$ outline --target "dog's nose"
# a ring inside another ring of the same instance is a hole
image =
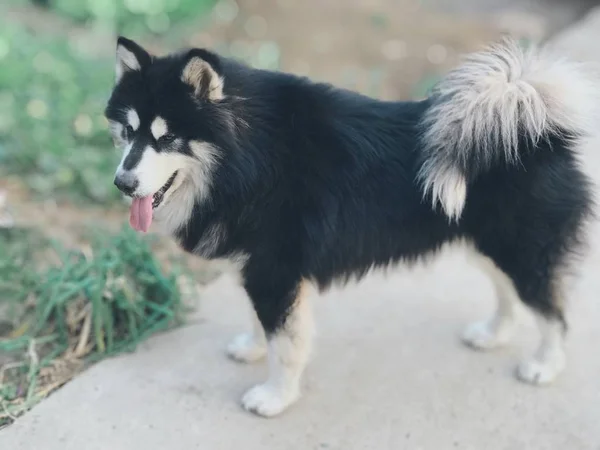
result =
[[[127,195],[132,195],[137,188],[139,183],[137,179],[133,174],[126,172],[120,172],[115,176],[114,183],[118,189],[122,192]]]

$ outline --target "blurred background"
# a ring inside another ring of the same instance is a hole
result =
[[[102,113],[113,82],[115,40],[119,33],[139,41],[154,53],[164,53],[185,46],[207,47],[257,67],[293,72],[385,99],[414,99],[423,97],[440,76],[457,63],[460,56],[508,33],[522,40],[543,41],[581,18],[597,2],[589,0],[103,0],[2,0],[0,7],[0,427],[6,425],[88,365],[105,356],[132,349],[144,337],[178,323],[185,315],[186,298],[196,301],[199,288],[218,275],[225,266],[185,257],[167,240],[135,235],[126,228],[128,213],[111,181],[119,155],[113,149]]]

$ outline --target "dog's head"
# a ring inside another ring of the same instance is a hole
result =
[[[123,155],[116,171],[114,183],[126,195],[132,197],[131,224],[136,229],[146,231],[153,217],[177,215],[182,217],[162,217],[173,222],[171,229],[180,226],[185,219],[179,211],[190,212],[198,196],[206,196],[209,192],[211,177],[219,158],[216,145],[216,134],[224,132],[223,113],[224,90],[219,57],[205,50],[195,49],[164,57],[154,57],[133,41],[120,37],[117,42],[116,61],[116,82],[105,111],[115,145],[123,150]],[[177,208],[169,208],[169,202],[178,202]]]

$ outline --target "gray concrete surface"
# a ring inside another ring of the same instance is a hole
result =
[[[242,293],[231,276],[223,277],[206,289],[196,323],[152,340],[136,353],[101,363],[74,380],[0,435],[0,448],[13,450],[200,449],[396,449],[593,450],[600,448],[600,383],[600,361],[595,344],[600,341],[600,302],[596,301],[600,286],[597,276],[598,258],[589,265],[577,289],[571,312],[572,331],[569,342],[570,367],[557,384],[547,388],[533,388],[513,379],[514,363],[535,346],[535,330],[525,314],[515,346],[493,353],[479,353],[463,348],[456,337],[464,324],[487,315],[492,309],[492,289],[482,274],[466,265],[460,252],[447,254],[432,267],[394,274],[386,280],[380,275],[372,276],[360,285],[333,292],[315,301],[319,327],[318,348],[306,377],[303,399],[279,418],[261,419],[243,412],[237,403],[242,392],[266,374],[264,365],[242,366],[226,359],[222,351],[231,336],[247,326]]]
[[[459,250],[449,251],[429,267],[390,272],[387,278],[375,273],[360,284],[332,292],[314,301],[318,326],[317,349],[304,381],[304,398],[280,417],[268,420],[249,415],[238,406],[241,393],[266,375],[265,365],[243,366],[226,359],[222,353],[229,339],[248,325],[244,295],[229,273],[206,288],[193,323],[174,332],[153,338],[135,353],[100,363],[64,387],[0,434],[0,450],[201,449],[359,449],[584,450],[600,450],[600,300],[600,225],[593,225],[590,254],[582,266],[581,277],[570,293],[569,367],[555,385],[537,389],[517,382],[512,374],[517,361],[533,349],[538,338],[529,316],[524,313],[514,346],[490,353],[477,353],[463,347],[457,338],[463,326],[488,315],[493,309],[492,287],[482,273],[467,264]],[[600,175],[600,139],[586,147],[583,158],[588,173]],[[600,20],[586,25],[600,35]],[[571,42],[591,42],[570,34]],[[600,59],[595,50],[586,57]]]

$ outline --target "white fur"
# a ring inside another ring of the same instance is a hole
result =
[[[216,153],[213,147],[208,144],[192,141],[190,144],[197,158],[192,158],[176,152],[158,152],[151,146],[146,147],[140,162],[129,172],[138,179],[139,185],[135,195],[145,196],[154,194],[164,185],[175,171],[179,171],[171,187],[165,194],[162,203],[153,211],[153,217],[158,226],[167,234],[173,233],[189,220],[195,201],[204,201],[208,199],[212,174],[216,160]],[[123,172],[123,163],[133,145],[129,144],[125,148],[121,162],[117,169],[117,175]],[[213,242],[213,251],[217,245]],[[175,140],[175,145],[179,144]],[[206,247],[207,251],[211,249]]]
[[[201,238],[196,245],[194,249],[194,253],[204,258],[209,258],[213,257],[220,243],[227,239],[226,231],[221,223],[214,223],[205,230]]]
[[[467,186],[465,177],[461,175],[459,171],[452,167],[448,167],[443,170],[437,172],[435,177],[436,181],[430,188],[434,199],[439,199],[447,215],[451,219],[459,219],[466,200],[467,192]]]
[[[123,133],[124,129],[123,125],[119,122],[111,120],[109,120],[109,130],[113,140],[113,142],[116,148],[124,151],[128,144],[128,143],[123,137]]]
[[[253,333],[243,333],[235,336],[234,338],[227,347],[227,355],[235,361],[246,363],[252,363],[263,359],[267,352],[266,345]]]
[[[133,146],[133,143],[125,141],[124,147],[123,148],[123,152],[120,163],[119,164],[116,171],[116,175],[119,176],[122,172],[126,171],[122,168],[124,162],[131,150]]]
[[[541,333],[541,342],[534,355],[529,359],[523,361],[517,368],[517,375],[519,379],[525,382],[536,385],[545,385],[553,382],[562,373],[566,366],[566,356],[564,346],[564,334],[563,325],[557,320],[550,321],[540,316],[536,316],[538,327]]]
[[[140,162],[129,172],[138,179],[139,185],[135,195],[145,196],[155,194],[168,180],[175,171],[179,172],[170,189],[164,194],[163,201],[153,212],[154,222],[167,234],[172,234],[189,220],[195,201],[208,201],[213,172],[217,161],[217,151],[209,144],[193,140],[189,144],[194,154],[194,158],[175,152],[158,152],[151,146],[146,147]],[[117,176],[124,172],[123,164],[133,146],[133,142],[126,142],[122,137],[123,125],[117,122],[110,122],[110,129],[116,144],[123,149],[123,154],[116,172]],[[206,256],[215,251],[218,241],[216,233],[211,233],[212,238],[205,241],[201,241],[199,251],[204,252]],[[139,119],[134,109],[129,109],[126,114],[128,122],[132,127],[139,126]],[[242,266],[248,256],[238,255],[234,257]],[[175,140],[174,145],[181,145],[181,141]]]
[[[466,328],[462,336],[463,342],[474,349],[483,350],[490,350],[507,344],[512,337],[515,326],[515,315],[517,306],[520,302],[519,297],[513,282],[492,260],[482,255],[471,248],[470,259],[489,276],[493,283],[498,303],[495,314],[488,320],[472,324]],[[536,385],[542,385],[550,383],[566,368],[566,357],[564,347],[564,333],[563,324],[557,319],[548,320],[534,311],[537,324],[541,334],[541,342],[533,356],[523,361],[517,368],[517,377],[523,381]]]
[[[246,264],[249,258],[249,254],[242,252],[237,252],[228,256],[228,261],[233,265],[236,270],[241,271]]]
[[[224,82],[223,78],[219,76],[207,61],[205,61],[198,57],[194,57],[189,60],[182,73],[181,78],[183,82],[193,87],[196,95],[201,95],[200,88],[205,77],[209,77],[209,83],[208,92],[204,93],[208,99],[215,101],[222,100],[224,97],[223,88]]]
[[[152,121],[151,127],[151,132],[155,140],[157,140],[168,133],[168,127],[166,121],[162,117],[158,116]]]
[[[583,65],[553,55],[546,49],[521,49],[515,41],[507,40],[502,44],[493,46],[486,50],[469,56],[464,64],[449,73],[434,90],[434,105],[425,113],[423,142],[426,158],[419,175],[426,195],[431,193],[434,208],[438,201],[450,218],[459,218],[466,200],[466,187],[463,163],[469,161],[492,162],[501,151],[503,159],[517,164],[519,157],[518,143],[521,132],[535,144],[549,131],[567,131],[582,135],[591,135],[598,126],[598,103],[600,99],[600,86],[596,77]]]
[[[252,314],[253,330],[249,333],[244,333],[237,335],[227,347],[227,355],[234,360],[239,362],[250,363],[261,360],[267,353],[267,344],[264,330],[253,308],[252,309]]]
[[[126,71],[133,71],[140,70],[141,68],[140,64],[133,52],[132,52],[121,45],[117,46],[116,58],[117,58],[115,71],[117,84],[121,80],[123,76]]]
[[[109,129],[115,146],[125,152],[122,159],[125,158],[131,148],[130,143],[123,137],[124,129],[124,125],[117,121],[109,120]],[[140,125],[140,120],[136,111],[132,107],[125,110],[126,123],[136,131]]]
[[[154,218],[166,233],[173,233],[188,222],[195,202],[209,201],[212,177],[217,161],[217,152],[210,144],[192,140],[189,144],[195,155],[194,159],[180,155],[176,155],[172,153],[165,153],[165,158],[182,158],[180,172],[171,188],[166,194],[162,203],[154,212]]]
[[[128,124],[132,127],[134,131],[137,131],[140,125],[140,120],[136,110],[132,109],[127,110],[127,118]]]
[[[151,146],[147,146],[145,149],[141,158],[137,165],[131,170],[136,176],[139,181],[139,186],[136,193],[143,196],[156,193],[164,185],[174,172],[185,165],[185,157],[175,153],[159,152]]]
[[[142,157],[136,166],[128,172],[138,180],[139,184],[135,194],[139,196],[145,196],[154,194],[164,185],[175,171],[185,167],[187,157],[176,153],[157,152],[152,146],[147,146],[144,150]],[[126,148],[117,170],[117,175],[124,172],[123,164],[132,147],[131,143]]]
[[[300,382],[302,374],[310,356],[311,345],[314,331],[314,325],[310,305],[304,292],[300,292],[284,326],[268,339],[268,349],[269,375],[267,381],[248,390],[242,398],[242,404],[245,409],[265,417],[271,417],[281,413],[300,398]]]
[[[466,328],[462,336],[463,342],[473,348],[481,350],[490,350],[507,344],[513,336],[515,321],[515,308],[519,301],[519,298],[512,280],[489,258],[477,252],[473,249],[470,258],[477,266],[489,276],[493,284],[496,297],[498,303],[494,314],[490,319],[483,321],[473,323]]]

